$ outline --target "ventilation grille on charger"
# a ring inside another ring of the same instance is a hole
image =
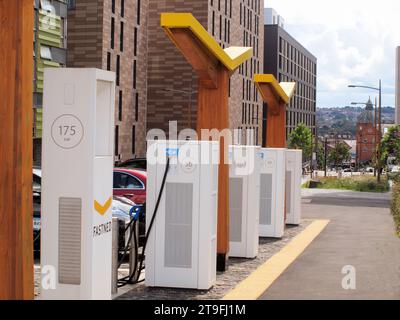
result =
[[[292,185],[291,187],[292,181],[292,172],[290,171],[286,171],[286,184],[285,182],[286,188],[285,194],[286,200],[285,198],[286,208],[286,213],[289,214],[291,213],[291,195]]]
[[[261,174],[260,189],[260,217],[259,215],[260,224],[265,225],[271,225],[272,221],[272,216],[271,218],[272,212],[272,174]]]
[[[59,284],[81,285],[81,223],[82,201],[80,198],[59,198],[59,245],[58,268]]]
[[[242,242],[242,218],[243,184],[243,178],[230,178],[229,189],[229,200],[230,206],[229,204],[230,214],[230,241],[237,242]]]
[[[165,259],[165,267],[176,268],[192,268],[192,227],[193,205],[193,184],[189,183],[166,183],[165,226],[165,241],[164,245]]]

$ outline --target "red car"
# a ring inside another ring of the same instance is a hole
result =
[[[137,204],[142,204],[146,202],[146,188],[147,174],[145,171],[139,170],[129,169],[115,168],[113,176],[113,195],[118,196],[122,196],[127,198]]]

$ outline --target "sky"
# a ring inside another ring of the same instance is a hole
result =
[[[319,0],[265,0],[265,7],[274,8],[285,20],[285,29],[314,55],[318,58],[317,95],[317,107],[341,107],[348,106],[352,102],[366,102],[369,96],[374,99],[377,91],[347,88],[348,84],[356,84],[377,87],[381,77],[383,90],[382,106],[395,106],[395,48],[400,45],[400,0],[394,0],[337,0],[333,1]]]

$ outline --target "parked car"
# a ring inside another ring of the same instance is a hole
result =
[[[124,197],[118,196],[113,196],[112,207],[112,216],[117,217],[120,223],[119,232],[119,249],[122,251],[125,247],[129,234],[129,230],[125,234],[125,230],[131,220],[131,210],[136,204],[132,201]],[[34,251],[39,252],[40,250],[40,241],[41,219],[41,170],[36,167],[33,171],[33,229]],[[139,243],[142,243],[145,236],[145,216],[141,215],[139,219]]]
[[[137,169],[146,170],[147,168],[147,162],[146,158],[137,158],[133,159],[130,159],[119,164],[118,167],[119,168]]]
[[[122,196],[127,198],[131,200],[137,204],[144,204],[146,201],[146,191],[147,173],[142,170],[130,169],[114,168],[113,187],[114,189],[113,194],[117,196]]]

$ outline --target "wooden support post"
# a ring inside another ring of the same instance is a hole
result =
[[[199,76],[198,95],[197,128],[200,139],[211,139],[202,135],[202,129],[211,130],[216,129],[221,133],[229,129],[229,79],[232,73],[244,62],[252,56],[253,48],[237,47],[222,49],[216,41],[190,13],[162,13],[161,18],[161,25],[171,40]],[[218,186],[218,219],[217,242],[217,271],[226,271],[226,261],[229,251],[229,178],[228,149],[231,139],[227,141],[229,137],[223,136],[210,137],[214,140],[219,139],[221,144]]]
[[[258,74],[254,76],[254,80],[263,99],[267,104],[268,108],[267,113],[267,128],[266,126],[267,147],[272,148],[286,148],[286,107],[294,93],[295,89],[295,83],[283,83],[279,84],[273,75],[267,74]]]
[[[295,83],[283,83],[279,84],[273,75],[269,74],[256,74],[254,77],[254,81],[264,101],[267,105],[267,118],[266,135],[267,139],[266,143],[268,148],[287,148],[286,137],[286,107],[294,93],[295,89]],[[285,199],[284,220],[286,221],[287,214],[286,207],[286,201]]]
[[[217,88],[211,88],[200,79],[199,81],[198,94],[197,125],[197,131],[200,138],[203,139],[209,137],[202,137],[202,129],[216,129],[220,132],[229,128],[229,112],[228,89],[230,76],[228,70],[221,65],[217,67]],[[218,184],[218,196],[217,251],[217,269],[225,272],[227,255],[229,251],[229,179],[228,150],[230,141],[226,141],[223,137],[220,140],[220,158]]]
[[[33,299],[34,294],[33,263],[32,198],[32,132],[33,114],[32,103],[33,73],[33,33],[34,17],[32,0],[0,0],[0,95],[2,99],[0,113],[0,253],[0,299]]]

